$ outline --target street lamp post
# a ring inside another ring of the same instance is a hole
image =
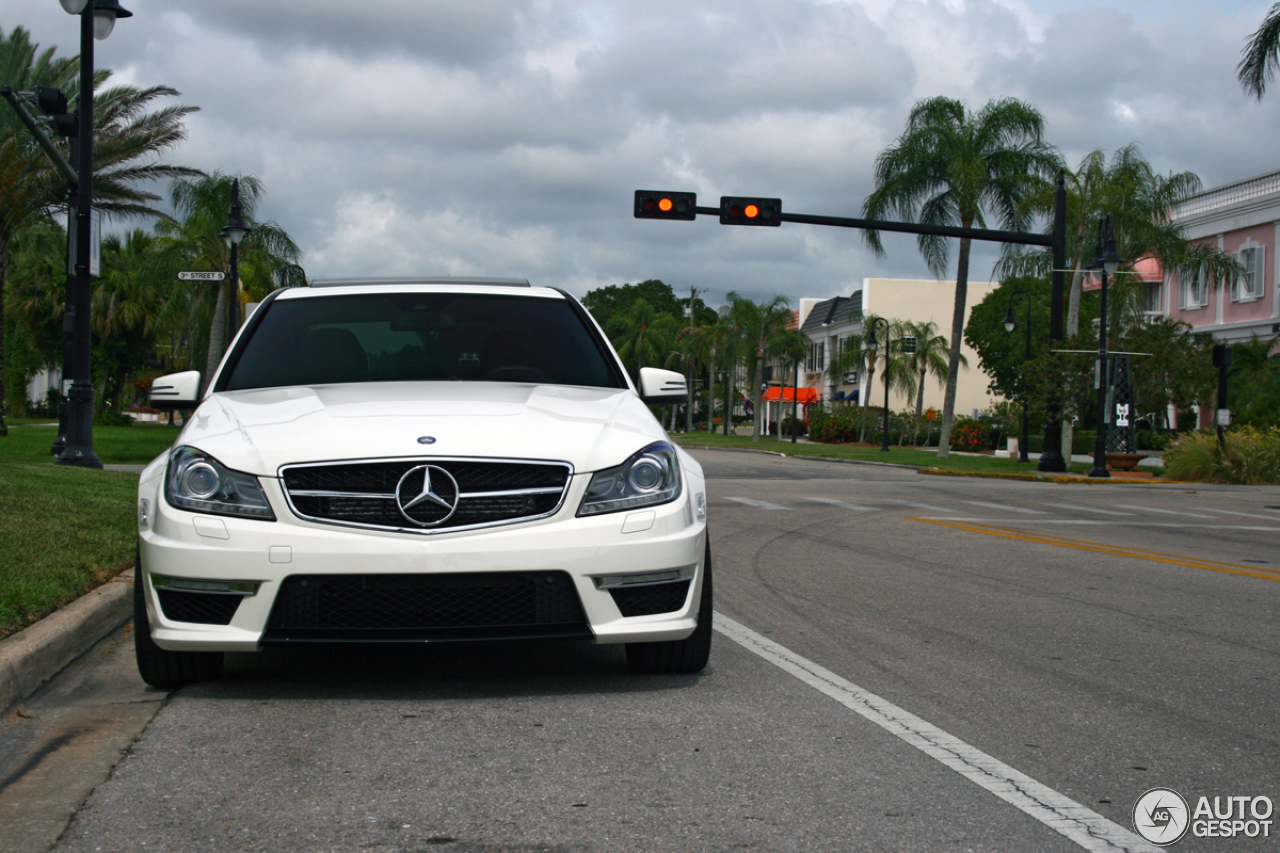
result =
[[[890,349],[890,327],[887,318],[879,317],[871,319],[870,328],[866,346],[874,353],[878,346],[878,342],[875,335],[875,328],[878,323],[884,323],[885,349],[885,369],[883,379],[885,384],[884,405],[884,414],[882,430],[882,441],[881,452],[889,452],[889,371]]]
[[[1025,373],[1031,357],[1031,297],[1027,291],[1018,288],[1010,296],[1004,321],[1004,326],[1007,332],[1013,332],[1016,325],[1016,321],[1013,311],[1013,304],[1016,298],[1020,294],[1025,297],[1026,307],[1026,319],[1024,364],[1021,379],[1021,390],[1023,398],[1021,408],[1021,426],[1019,446],[1019,463],[1029,463],[1028,446],[1027,415],[1028,406],[1026,380]]]
[[[243,220],[239,189],[239,181],[237,177],[233,182],[232,193],[232,203],[227,223],[219,235],[228,241],[230,248],[230,289],[228,311],[230,327],[227,337],[228,347],[239,326],[238,246],[250,229]]]
[[[1097,384],[1098,388],[1096,430],[1093,467],[1089,473],[1090,477],[1109,478],[1110,474],[1106,467],[1107,426],[1110,420],[1107,408],[1107,387],[1108,383],[1107,316],[1108,278],[1116,273],[1122,261],[1117,253],[1113,215],[1107,214],[1100,223],[1095,253],[1095,264],[1101,271],[1101,289]]]
[[[65,447],[57,459],[58,464],[95,468],[102,468],[102,463],[94,452],[92,435],[94,395],[91,373],[91,303],[92,283],[90,261],[93,194],[93,67],[94,39],[103,40],[111,33],[116,19],[132,16],[115,0],[60,0],[65,12],[80,16],[80,71],[77,132],[75,247],[73,322],[74,349]]]

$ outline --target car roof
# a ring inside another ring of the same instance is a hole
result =
[[[384,277],[350,278],[316,279],[310,282],[309,287],[367,286],[374,285],[430,285],[516,287],[532,287],[527,279],[475,277],[449,277]]]

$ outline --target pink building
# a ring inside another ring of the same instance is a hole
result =
[[[1149,311],[1183,321],[1227,343],[1248,340],[1254,335],[1264,339],[1280,335],[1280,252],[1280,170],[1212,189],[1191,197],[1174,207],[1173,218],[1189,240],[1211,243],[1235,256],[1246,269],[1241,278],[1216,289],[1199,277],[1182,276],[1172,270],[1162,277],[1148,276]]]

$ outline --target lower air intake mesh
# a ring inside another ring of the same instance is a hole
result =
[[[529,572],[390,575],[291,576],[285,580],[277,596],[263,641],[404,641],[563,637],[591,638],[592,634],[572,580],[565,572]]]
[[[673,612],[682,609],[685,604],[691,580],[642,586],[614,588],[610,590],[615,603],[624,617],[630,617]]]

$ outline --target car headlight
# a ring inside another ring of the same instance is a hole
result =
[[[275,521],[275,516],[256,477],[228,469],[211,456],[190,447],[180,447],[171,452],[165,483],[165,498],[172,506],[189,511]]]
[[[599,471],[593,475],[577,513],[578,517],[602,514],[667,503],[676,499],[681,489],[678,459],[674,447],[664,442],[658,442],[639,451],[619,466]]]

